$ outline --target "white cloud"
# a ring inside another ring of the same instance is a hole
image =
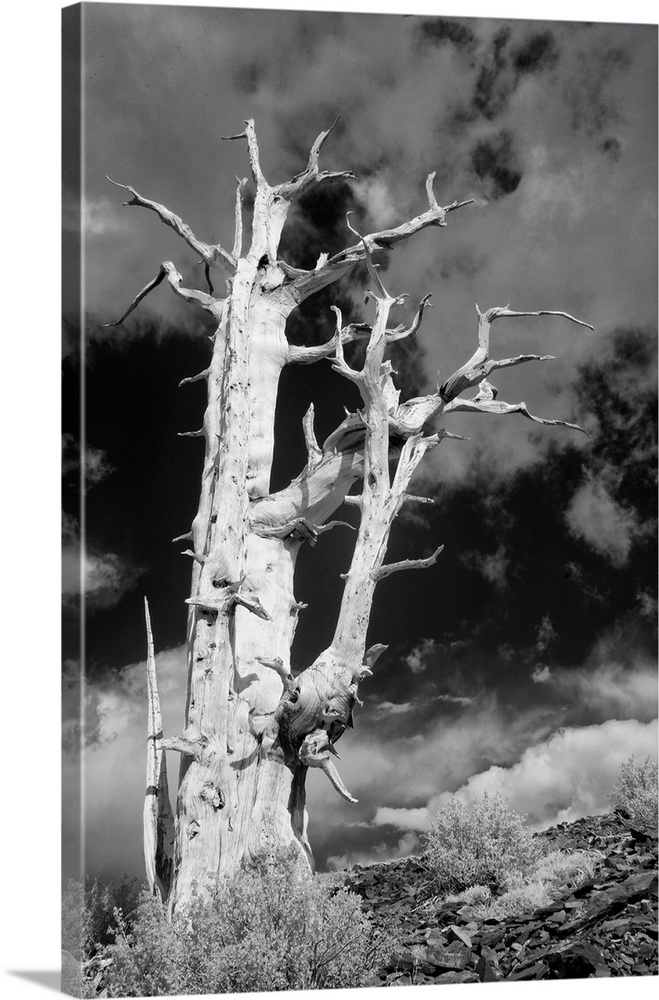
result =
[[[423,808],[402,808],[378,807],[372,823],[377,826],[386,825],[392,825],[400,828],[421,831],[430,830],[430,822],[427,810]]]
[[[94,198],[87,197],[82,200],[82,227],[87,236],[96,237],[118,232],[123,229],[123,214],[117,210],[117,204],[115,199],[110,199],[107,195]]]
[[[418,643],[405,659],[407,665],[414,675],[425,671],[430,657],[434,655],[437,649],[437,641],[431,638],[429,639],[424,638]]]
[[[569,703],[579,711],[595,712],[602,719],[635,719],[648,722],[655,718],[657,710],[658,676],[655,662],[639,663],[632,670],[619,663],[608,661],[588,669],[544,668],[548,671],[547,675],[533,676],[533,680],[547,683]]]
[[[85,748],[82,768],[86,865],[91,872],[125,871],[139,873],[143,871],[141,822],[145,783],[147,716],[146,665],[143,661],[123,668],[118,681],[85,684],[85,693],[96,717],[87,724],[92,729],[93,743]],[[184,645],[157,653],[156,666],[165,735],[175,735],[182,731],[186,681],[186,655]],[[77,765],[74,759],[65,756],[64,772],[74,783],[63,783],[71,795],[75,794]],[[174,792],[178,765],[177,755],[169,754],[170,792]],[[62,814],[67,815],[67,804],[65,800]]]
[[[592,478],[582,484],[572,498],[566,512],[565,519],[572,533],[583,539],[616,567],[623,567],[628,561],[631,548],[635,540],[643,533],[634,513],[618,504],[608,491],[602,479]]]
[[[473,776],[454,794],[467,805],[489,794],[501,793],[507,799],[512,808],[528,817],[528,821],[541,830],[560,821],[570,821],[582,816],[602,814],[611,809],[611,790],[616,780],[619,766],[633,754],[642,759],[649,756],[656,760],[657,720],[645,724],[631,718],[627,720],[610,720],[599,725],[559,730],[548,739],[528,748],[516,764],[507,768],[496,766]],[[448,802],[451,794],[445,792],[429,800],[428,809],[431,814]]]
[[[69,515],[62,513],[62,545],[61,562],[62,596],[65,603],[69,602],[78,597],[84,591],[89,608],[100,608],[113,606],[133,587],[141,571],[131,566],[117,554],[99,552],[90,547],[83,549],[79,535],[79,527],[77,521]]]
[[[387,701],[383,701],[377,703],[373,710],[375,718],[380,719],[386,716],[405,714],[409,713],[414,707],[411,702],[403,703],[394,703]]]
[[[383,176],[373,176],[356,181],[353,186],[356,197],[365,207],[370,221],[377,231],[397,224],[399,211],[386,180]]]
[[[461,556],[461,560],[467,567],[480,573],[488,582],[492,583],[497,591],[503,591],[507,584],[506,576],[510,562],[504,545],[500,545],[495,552],[485,555],[475,551],[468,551]]]
[[[534,683],[545,683],[549,681],[552,675],[549,665],[536,664],[532,672],[531,677]]]

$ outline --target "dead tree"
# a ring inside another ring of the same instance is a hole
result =
[[[261,850],[294,844],[313,865],[306,829],[305,780],[308,767],[322,768],[340,796],[354,802],[333,761],[336,741],[352,723],[360,685],[386,646],[364,647],[377,582],[395,572],[432,567],[443,547],[427,558],[385,563],[390,528],[403,503],[423,500],[408,493],[410,479],[426,452],[451,435],[440,424],[449,412],[518,413],[541,424],[577,425],[532,416],[524,404],[499,402],[488,379],[493,371],[548,357],[528,354],[496,361],[490,358],[490,325],[500,317],[555,315],[580,323],[563,312],[515,312],[506,307],[478,311],[478,346],[472,357],[431,394],[401,402],[386,355],[388,344],[417,332],[429,297],[424,297],[410,326],[390,326],[390,311],[403,301],[385,289],[373,257],[428,227],[446,227],[448,214],[471,202],[439,206],[433,191],[433,173],[426,180],[427,210],[394,228],[362,236],[347,223],[355,241],[331,258],[323,253],[312,271],[292,267],[277,255],[289,208],[317,184],[353,177],[353,173],[320,171],[318,154],[331,129],[317,137],[305,168],[290,181],[272,186],[263,173],[252,120],[236,139],[245,140],[255,189],[250,248],[243,253],[243,193],[248,180],[238,180],[233,249],[201,241],[175,213],[122,184],[131,196],[125,204],[152,210],[202,259],[208,290],[184,287],[175,265],[167,260],[117,323],[121,323],[154,287],[165,280],[177,295],[211,313],[216,327],[209,367],[182,383],[206,380],[208,401],[201,429],[188,433],[206,440],[199,506],[189,531],[184,534],[193,563],[187,627],[187,694],[184,731],[163,739],[149,623],[149,734],[145,845],[147,871],[151,888],[169,900],[170,915],[189,901],[193,882],[235,869],[244,857]],[[329,358],[335,371],[357,385],[363,401],[320,445],[315,438],[313,406],[302,421],[309,459],[297,478],[286,489],[270,493],[275,407],[280,375],[285,365],[312,363]],[[301,605],[294,592],[294,569],[299,548],[344,523],[331,517],[345,501],[359,507],[360,521],[332,643],[296,677],[291,673],[290,652]],[[336,330],[330,342],[308,348],[288,344],[286,319],[304,300],[357,267],[367,267],[375,313],[372,325],[346,323],[335,307]],[[169,810],[164,751],[178,751],[181,763],[174,824]],[[351,367],[344,355],[345,344],[365,339],[365,360],[360,371]],[[348,496],[359,481],[362,493]]]

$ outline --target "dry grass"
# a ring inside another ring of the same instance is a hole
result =
[[[554,851],[540,857],[530,871],[524,875],[516,875],[508,879],[507,886],[502,895],[493,897],[489,886],[475,885],[458,895],[449,898],[473,906],[475,920],[502,919],[507,917],[522,915],[547,906],[557,898],[569,893],[585,880],[592,877],[603,856],[599,851],[576,851],[570,852]]]

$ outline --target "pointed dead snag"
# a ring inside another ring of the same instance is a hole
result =
[[[151,892],[166,901],[170,886],[174,832],[174,824],[169,797],[166,762],[162,746],[162,721],[156,673],[154,647],[148,602],[146,596],[144,600],[147,637],[147,664],[148,728],[146,790],[143,815],[144,854],[147,879]]]

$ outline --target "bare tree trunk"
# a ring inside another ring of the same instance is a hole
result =
[[[354,802],[332,762],[335,741],[352,725],[359,684],[386,647],[364,648],[377,581],[397,571],[433,566],[442,547],[427,558],[384,564],[390,528],[403,502],[425,500],[406,493],[411,476],[426,452],[448,434],[445,430],[423,433],[429,422],[452,410],[521,414],[540,423],[565,423],[533,417],[523,405],[497,402],[486,378],[492,370],[544,358],[532,354],[495,362],[489,359],[490,324],[500,316],[539,315],[494,308],[479,316],[479,346],[473,357],[432,394],[401,403],[384,352],[389,343],[416,333],[429,297],[424,298],[410,327],[388,327],[390,310],[403,302],[385,291],[371,257],[429,226],[445,227],[447,214],[469,202],[440,207],[434,197],[431,174],[427,181],[428,211],[396,228],[362,237],[332,259],[322,255],[313,271],[295,269],[276,256],[288,208],[317,182],[353,175],[318,171],[318,156],[329,131],[319,134],[305,169],[288,183],[270,186],[263,175],[252,121],[237,138],[245,138],[256,191],[250,249],[242,256],[242,196],[246,181],[238,181],[233,251],[202,242],[178,216],[128,187],[130,204],[154,210],[203,259],[209,291],[185,288],[172,262],[163,262],[155,279],[138,294],[119,323],[165,278],[176,294],[207,309],[217,322],[209,368],[183,382],[207,380],[208,394],[202,429],[189,434],[206,439],[199,508],[186,538],[194,561],[188,617],[188,679],[184,733],[162,739],[150,626],[148,621],[150,718],[145,843],[148,876],[152,889],[168,896],[170,915],[188,904],[194,884],[236,868],[242,859],[263,850],[293,845],[313,865],[306,833],[305,780],[308,767],[322,768],[340,795]],[[291,674],[290,651],[301,606],[294,594],[294,567],[300,546],[344,522],[329,520],[357,480],[363,480],[362,496],[349,498],[360,507],[360,524],[332,644],[296,679]],[[312,407],[302,423],[308,454],[307,466],[286,489],[270,494],[275,406],[280,374],[285,364],[304,364],[331,357],[336,371],[357,384],[365,406],[345,419],[320,447],[314,435]],[[374,325],[344,325],[338,309],[336,334],[327,344],[306,348],[287,344],[285,322],[299,302],[366,261],[376,306]],[[168,856],[165,750],[181,753],[173,854]],[[343,345],[367,337],[364,369],[356,372],[345,361]],[[215,297],[211,276],[217,269],[228,284],[227,297]],[[479,384],[478,396],[461,401],[460,392]],[[393,480],[388,467],[393,456],[399,458]]]

